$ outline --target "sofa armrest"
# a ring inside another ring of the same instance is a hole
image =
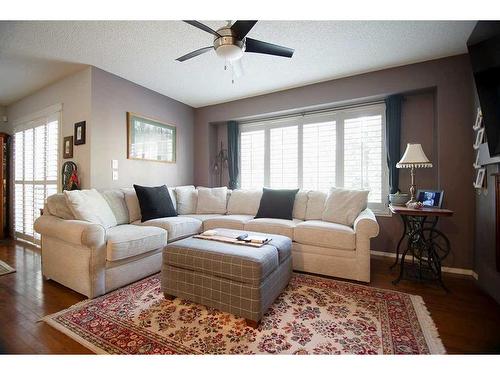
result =
[[[376,237],[379,233],[379,226],[375,216],[371,209],[367,208],[359,214],[354,223],[354,230],[356,233],[356,235],[362,235],[366,236],[370,238]]]
[[[75,220],[67,220],[54,216],[45,214],[39,217],[34,224],[34,229],[43,236],[47,236],[54,237],[67,242],[77,245],[81,245],[92,248],[96,248],[105,244],[105,230],[103,226],[99,224],[90,223],[85,221]]]

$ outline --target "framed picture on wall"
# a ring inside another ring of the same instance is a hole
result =
[[[485,168],[481,168],[477,170],[476,179],[474,183],[474,187],[477,189],[481,189],[483,187],[486,170]]]
[[[479,149],[480,145],[483,143],[484,133],[484,128],[482,128],[477,131],[476,136],[475,142],[473,146],[473,147],[475,150]]]
[[[473,128],[474,131],[476,131],[480,129],[482,124],[482,113],[480,107],[477,108],[476,119]]]
[[[64,137],[63,142],[63,157],[64,159],[68,159],[73,158],[73,136],[67,136],[69,137]]]
[[[86,143],[86,121],[82,121],[74,124],[74,144],[77,145],[81,145]]]
[[[130,159],[154,161],[172,163],[176,163],[176,126],[130,112],[127,112],[127,158]]]

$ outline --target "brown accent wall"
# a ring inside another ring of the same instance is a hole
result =
[[[211,186],[214,180],[210,175],[210,167],[217,143],[217,127],[214,123],[257,116],[284,113],[305,108],[313,108],[383,98],[394,93],[406,93],[406,100],[403,108],[402,153],[407,140],[422,143],[425,151],[434,164],[434,169],[417,172],[417,182],[420,187],[445,189],[445,206],[455,211],[454,218],[441,220],[440,229],[449,235],[453,250],[444,265],[471,269],[473,264],[474,224],[474,194],[472,186],[473,173],[470,167],[473,163],[471,123],[473,102],[472,93],[472,74],[467,54],[452,57],[399,67],[306,86],[274,93],[196,109],[195,114],[195,140],[194,145],[195,161],[194,180],[197,185]],[[379,217],[381,233],[372,243],[372,250],[393,252],[401,232],[401,225],[398,217]],[[408,173],[402,170],[400,186],[403,191],[408,183]]]

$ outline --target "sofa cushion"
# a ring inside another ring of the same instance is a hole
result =
[[[193,218],[201,221],[202,222],[203,222],[209,219],[216,218],[224,217],[224,215],[218,214],[189,214],[185,215],[181,215],[179,216]]]
[[[290,220],[293,218],[292,214],[296,195],[299,189],[275,189],[263,188],[263,193],[260,202],[259,208],[255,218],[272,218]]]
[[[63,219],[70,220],[74,220],[75,218],[68,205],[65,196],[62,192],[58,194],[53,194],[47,198],[47,205],[48,213],[52,215]]]
[[[138,198],[141,211],[141,221],[145,221],[160,218],[177,216],[177,213],[172,201],[169,191],[165,185],[153,187],[147,187],[133,184]]]
[[[134,188],[122,188],[121,190],[123,191],[125,200],[129,214],[129,223],[131,223],[141,219],[141,214],[139,202]],[[174,192],[174,188],[169,187],[168,189],[174,208],[175,208],[177,204],[176,197]]]
[[[128,209],[126,204],[124,195],[123,191],[116,189],[111,190],[105,190],[101,192],[101,193],[111,209],[116,219],[118,225],[124,224],[128,224],[130,222]]]
[[[64,191],[65,198],[68,206],[76,219],[102,225],[105,228],[109,228],[117,225],[116,219],[111,209],[106,201],[98,191],[94,189],[84,190]]]
[[[254,218],[253,215],[226,215],[207,219],[203,222],[203,226],[204,230],[214,229],[219,227],[222,228],[244,230],[244,224]]]
[[[308,197],[308,191],[301,190],[296,194],[294,203],[292,216],[297,219],[304,220],[305,220],[306,214],[307,205]]]
[[[198,192],[193,185],[188,186],[175,187],[175,193],[177,200],[177,211],[179,215],[191,214],[195,214],[196,212],[198,197]]]
[[[261,198],[262,194],[262,190],[233,190],[229,198],[227,210],[227,214],[232,215],[250,215],[255,216],[259,208]]]
[[[361,212],[367,208],[369,190],[352,190],[336,188],[331,188],[325,206],[322,218],[325,221],[351,226],[353,226],[355,219]]]
[[[295,219],[291,220],[271,218],[257,218],[244,223],[244,229],[250,231],[282,235],[293,239],[293,232],[296,225],[301,222],[301,220]]]
[[[309,220],[297,224],[294,230],[294,236],[293,238],[297,243],[326,247],[350,250],[355,250],[355,233],[352,227],[335,223],[317,220]]]
[[[132,224],[138,225],[158,227],[164,229],[168,232],[168,241],[173,241],[177,239],[200,233],[202,229],[202,223],[200,220],[189,217],[183,216],[178,216],[174,217],[170,217],[160,218],[150,220],[143,222],[137,221]]]
[[[322,220],[322,217],[326,200],[327,198],[327,193],[322,191],[308,191],[308,197],[307,206],[305,218],[307,220]]]
[[[227,209],[227,187],[208,188],[204,187],[198,187],[198,198],[196,210],[196,214],[225,214]]]
[[[107,246],[107,261],[115,261],[135,256],[164,247],[167,242],[167,232],[161,228],[153,227],[138,227],[140,226],[126,224],[108,228],[106,232]]]

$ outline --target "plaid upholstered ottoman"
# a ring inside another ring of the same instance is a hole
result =
[[[292,275],[291,239],[282,235],[265,234],[271,241],[259,248],[248,246],[202,239],[191,237],[170,243],[163,251],[162,280],[162,290],[166,298],[178,297],[234,314],[247,319],[247,324],[256,327],[266,311],[287,285]],[[233,233],[237,232],[263,235],[253,232],[232,230]]]

